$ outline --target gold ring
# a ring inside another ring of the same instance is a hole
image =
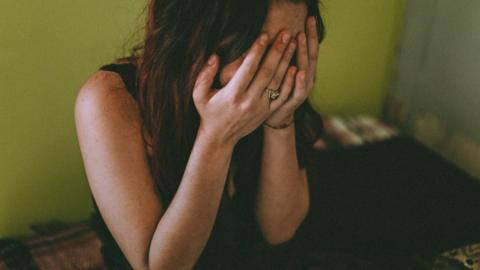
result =
[[[272,101],[276,100],[280,95],[280,91],[279,90],[269,89],[271,88],[266,88],[265,91],[267,92],[269,100]]]

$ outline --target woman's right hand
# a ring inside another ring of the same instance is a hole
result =
[[[208,62],[198,75],[192,95],[194,103],[201,118],[199,132],[205,133],[223,141],[234,144],[243,137],[254,131],[268,116],[286,100],[290,91],[282,91],[278,99],[270,103],[269,99],[264,90],[273,82],[284,82],[288,86],[283,88],[293,87],[295,72],[295,67],[287,68],[295,51],[296,45],[295,41],[290,42],[292,36],[285,32],[280,32],[265,58],[261,61],[267,47],[268,35],[264,33],[252,45],[243,62],[230,81],[221,89],[212,89],[212,85],[219,68],[219,61],[218,56],[212,55]]]

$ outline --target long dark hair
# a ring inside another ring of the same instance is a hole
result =
[[[210,55],[216,52],[220,57],[222,65],[231,62],[246,52],[260,33],[271,1],[247,0],[150,0],[147,11],[144,39],[140,44],[132,49],[132,54],[128,59],[133,60],[137,67],[137,77],[139,105],[143,122],[145,140],[154,151],[149,159],[152,176],[156,182],[159,195],[166,207],[173,198],[181,180],[194,143],[200,119],[192,99],[192,92],[196,76]],[[241,190],[252,190],[258,176],[261,152],[262,127],[239,141],[234,151],[233,160],[239,169],[233,179],[242,178],[236,183],[238,193],[243,194],[245,202],[252,201],[253,194]],[[296,110],[295,119],[296,138],[299,163],[302,168],[306,167],[313,151],[312,144],[322,130],[321,117],[307,101]],[[316,17],[318,26],[319,42],[323,39],[324,29],[317,0],[282,0],[290,2],[305,2],[308,7],[308,14]]]

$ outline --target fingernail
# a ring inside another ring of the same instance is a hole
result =
[[[268,35],[265,33],[263,33],[260,38],[260,44],[262,45],[266,45],[266,44],[268,40]]]
[[[300,80],[304,81],[305,79],[305,72],[304,71],[300,73],[299,76]]]
[[[290,71],[292,75],[296,73],[296,67],[294,66],[293,65],[290,69]]]
[[[289,48],[291,52],[295,50],[296,46],[296,43],[293,41],[292,41],[289,46],[291,46]]]
[[[316,26],[316,18],[313,16],[311,16],[310,19],[310,23],[312,26]]]
[[[302,45],[306,45],[306,36],[304,32],[303,31],[300,37],[300,40],[302,44]]]
[[[212,56],[210,56],[208,60],[208,64],[209,66],[213,66],[214,62],[215,64],[215,58],[213,54]]]
[[[287,43],[290,39],[290,34],[286,33],[283,33],[282,38],[282,43]]]

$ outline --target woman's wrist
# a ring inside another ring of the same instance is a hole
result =
[[[197,140],[199,140],[206,143],[216,145],[220,147],[229,149],[233,149],[236,144],[237,141],[232,138],[226,138],[226,137],[214,132],[211,132],[201,127],[199,127],[197,134]]]
[[[263,126],[267,128],[274,129],[284,129],[289,127],[293,124],[295,120],[293,116],[291,116],[286,120],[279,123],[272,124],[267,121],[264,121]]]

